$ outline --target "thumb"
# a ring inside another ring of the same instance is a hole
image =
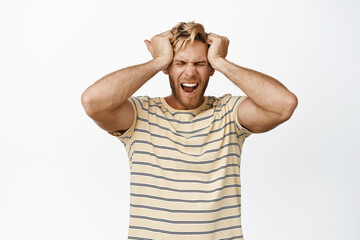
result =
[[[150,51],[151,42],[145,39],[144,41],[146,45],[148,50]]]

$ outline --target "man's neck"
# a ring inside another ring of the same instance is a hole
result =
[[[204,103],[205,99],[204,95],[202,98],[202,101],[196,106],[191,108],[186,106],[185,106],[178,101],[172,93],[171,95],[164,98],[168,105],[174,109],[179,110],[189,110],[198,108],[200,106]]]

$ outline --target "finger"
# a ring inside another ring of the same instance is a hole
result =
[[[207,39],[207,43],[211,45],[213,43],[214,37],[210,36],[208,36]]]
[[[165,35],[170,41],[170,43],[173,39],[174,35],[171,31],[170,29],[169,31],[165,32],[166,34]]]
[[[218,39],[218,37],[214,35],[210,35],[210,33],[207,38],[208,41],[212,43],[214,40]]]
[[[214,33],[209,33],[208,36],[210,35],[212,37],[216,37],[220,38],[221,36]]]
[[[168,30],[164,32],[158,35],[165,35],[172,34],[171,30]]]
[[[171,39],[173,36],[173,32],[172,34],[171,30],[169,30],[164,32],[163,32],[157,35],[158,36],[167,37],[165,38]]]

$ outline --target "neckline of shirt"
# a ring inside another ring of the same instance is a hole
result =
[[[168,112],[175,113],[196,113],[200,111],[205,108],[208,102],[209,99],[206,95],[204,98],[204,102],[198,107],[194,109],[183,110],[175,109],[169,105],[166,101],[164,97],[160,97],[160,100],[163,105],[170,111]]]

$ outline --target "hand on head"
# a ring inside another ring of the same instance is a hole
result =
[[[151,54],[153,58],[158,60],[160,65],[164,66],[163,69],[167,68],[168,65],[172,62],[174,53],[173,52],[173,48],[171,42],[172,37],[173,39],[173,33],[171,33],[171,29],[167,31],[157,35],[153,36],[150,41],[148,40],[144,40],[148,50]]]
[[[209,33],[207,37],[207,42],[210,46],[208,50],[208,60],[209,62],[212,66],[215,65],[215,61],[221,58],[225,58],[227,55],[229,43],[230,42],[228,38],[227,37],[218,35],[213,33]]]
[[[162,67],[162,69],[166,69],[172,61],[174,56],[174,50],[172,46],[172,39],[174,34],[169,30],[152,37],[150,41],[148,40],[144,40],[148,50],[151,54],[153,58],[159,61],[159,63]],[[207,37],[207,42],[210,46],[208,50],[208,54],[207,57],[210,64],[214,66],[217,60],[221,58],[225,59],[227,55],[229,43],[229,39],[227,37],[218,35],[213,33],[209,33]]]

